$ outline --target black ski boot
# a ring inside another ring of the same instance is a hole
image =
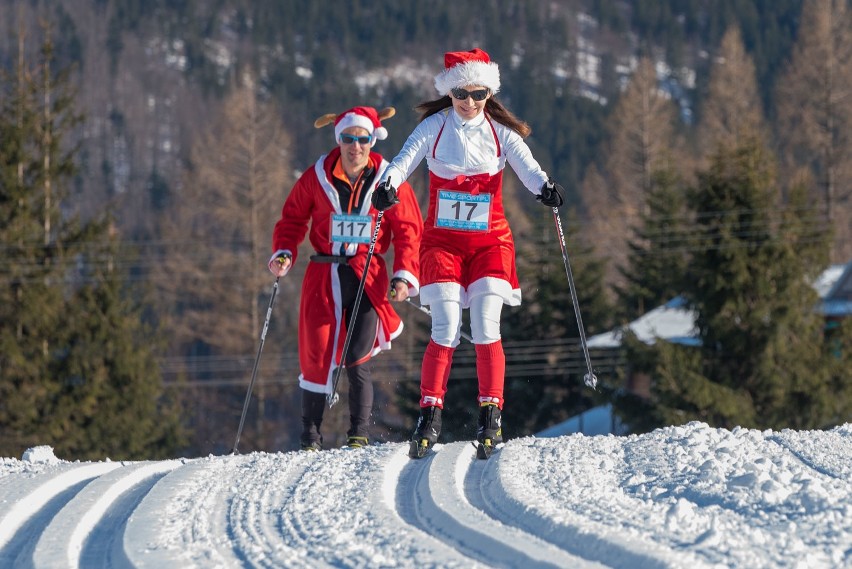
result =
[[[304,451],[320,451],[323,447],[323,439],[321,434],[315,429],[305,429],[300,438],[300,448]]]
[[[478,422],[477,439],[478,443],[477,448],[477,458],[482,459],[486,459],[490,457],[496,445],[503,442],[502,431],[501,410],[496,404],[490,403],[481,403]]]
[[[411,438],[409,452],[409,457],[416,459],[422,458],[433,445],[437,442],[441,428],[441,415],[442,409],[436,406],[431,406],[427,407],[422,407],[415,430]]]
[[[369,435],[366,421],[354,416],[351,416],[350,421],[350,428],[347,432],[347,441],[345,446],[349,448],[363,448],[369,446]]]
[[[367,447],[369,445],[369,441],[368,437],[356,436],[352,436],[348,436],[346,446],[354,449]]]

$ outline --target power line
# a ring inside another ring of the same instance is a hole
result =
[[[585,359],[580,350],[579,338],[505,342],[506,364],[506,380],[575,375],[582,375],[586,369]],[[247,374],[253,362],[253,355],[245,354],[230,356],[197,356],[161,358],[159,362],[165,386],[174,387],[211,389],[224,387],[245,386],[248,381]],[[393,383],[419,381],[420,366],[425,349],[406,350],[395,348],[390,352],[371,359],[371,365],[374,376]],[[273,353],[266,357],[262,366],[261,376],[275,373],[278,377],[257,379],[259,385],[295,385],[299,374],[298,355],[290,353]],[[623,356],[616,350],[592,350],[592,363],[595,373],[614,376],[626,365]],[[476,377],[475,363],[476,359],[475,350],[463,343],[455,352],[453,360],[453,378],[470,379]],[[188,375],[194,378],[186,380],[172,379],[168,377]],[[400,372],[407,369],[415,371],[409,375]]]

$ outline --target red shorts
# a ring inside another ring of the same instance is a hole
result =
[[[458,240],[463,247],[444,244],[440,246],[423,244],[420,251],[421,271],[421,286],[442,282],[456,282],[466,289],[473,282],[486,277],[498,278],[509,282],[514,288],[518,286],[515,268],[515,254],[513,244],[495,243],[475,249],[468,247],[463,238]]]

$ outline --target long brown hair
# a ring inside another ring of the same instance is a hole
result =
[[[497,122],[515,131],[524,139],[531,134],[532,130],[528,124],[520,119],[499,102],[493,94],[485,103],[485,112]],[[436,114],[449,107],[452,107],[452,100],[448,94],[438,99],[422,102],[415,107],[415,110],[421,114],[419,121],[421,122],[430,116]]]

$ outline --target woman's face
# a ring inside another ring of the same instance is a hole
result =
[[[450,97],[454,108],[457,114],[465,120],[471,120],[480,114],[483,110],[487,101],[492,95],[490,90],[485,87],[477,85],[469,85],[462,88],[458,88],[451,90]],[[481,98],[480,101],[475,99]]]

